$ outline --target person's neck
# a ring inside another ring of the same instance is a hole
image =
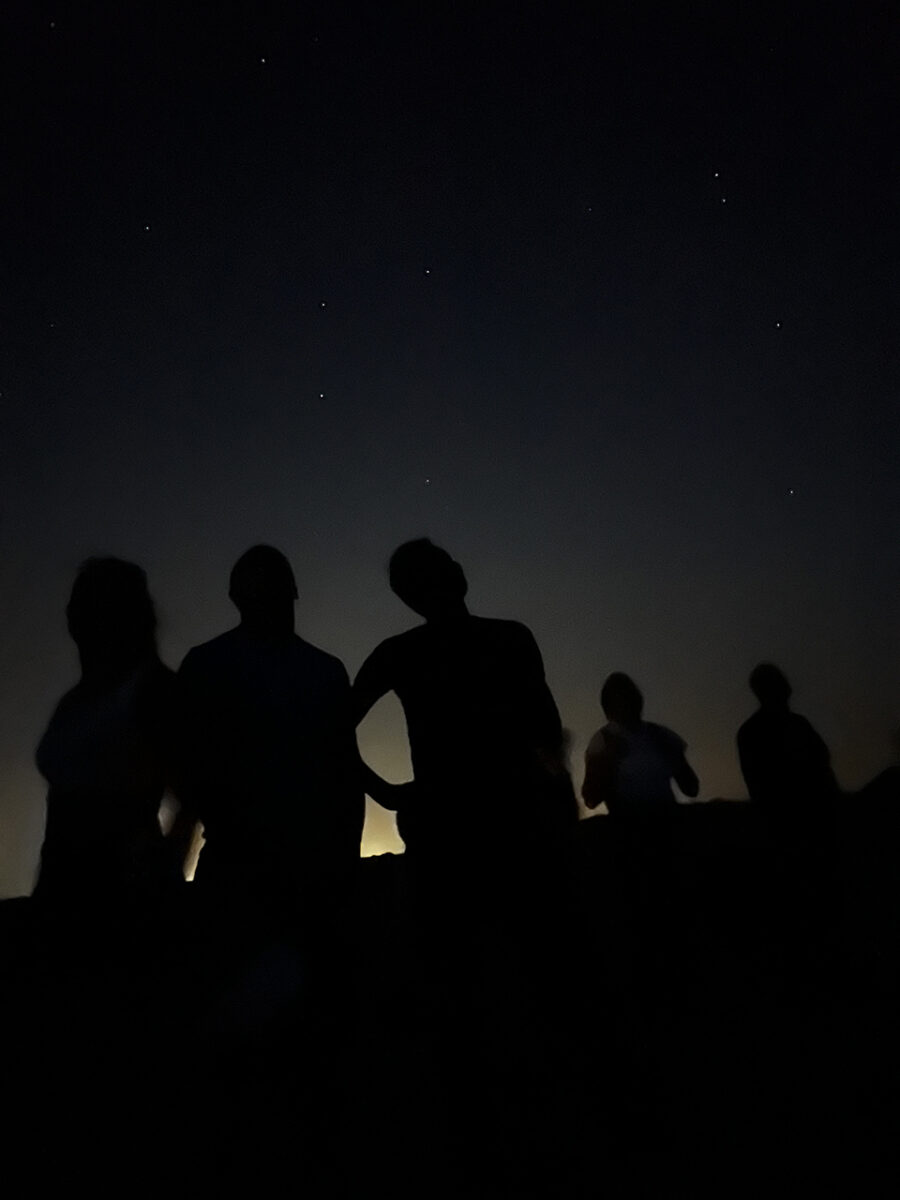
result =
[[[151,659],[147,654],[121,660],[111,661],[101,658],[81,658],[81,680],[83,685],[93,691],[101,691],[116,688],[137,673]]]
[[[634,732],[638,730],[643,723],[643,718],[625,720],[616,718],[610,718],[609,723],[624,732]]]
[[[288,641],[294,636],[295,628],[293,613],[261,618],[243,618],[239,626],[246,636],[255,641],[267,643],[276,643]]]
[[[469,612],[466,604],[462,601],[458,603],[441,610],[426,617],[426,622],[431,625],[444,625],[454,623],[469,617]]]

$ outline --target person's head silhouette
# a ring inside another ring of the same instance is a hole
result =
[[[397,596],[410,608],[428,621],[466,613],[465,598],[468,587],[462,568],[449,554],[425,537],[402,544],[391,556],[389,567],[390,586]]]
[[[763,663],[754,668],[749,678],[749,685],[762,708],[771,709],[787,709],[792,690],[787,678],[778,667],[770,663]]]
[[[280,635],[294,632],[294,603],[298,596],[295,578],[291,566],[283,553],[269,545],[256,545],[245,552],[234,565],[230,575],[229,597],[239,610],[242,626],[255,633],[267,635]]]
[[[626,726],[632,726],[641,722],[643,707],[643,696],[634,681],[627,674],[615,672],[608,676],[603,685],[600,696],[601,704],[608,720]]]
[[[156,654],[156,616],[144,571],[137,565],[112,557],[89,559],[79,568],[66,610],[68,629],[77,646],[84,676],[121,678],[131,672],[144,660]]]

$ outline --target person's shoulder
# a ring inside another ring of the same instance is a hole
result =
[[[472,618],[480,632],[496,644],[504,644],[509,647],[519,650],[532,652],[537,649],[537,643],[530,629],[524,624],[516,620],[509,619],[478,617]]]
[[[336,656],[309,642],[298,635],[295,635],[292,644],[293,651],[296,655],[304,660],[306,665],[314,669],[323,676],[343,680],[348,678],[344,663]]]
[[[757,710],[744,720],[740,726],[737,733],[737,739],[739,742],[751,737],[758,731],[762,723],[762,715],[761,710]]]
[[[605,726],[597,730],[590,739],[586,748],[585,757],[590,758],[598,757],[604,754],[608,747],[608,740],[606,735],[607,727]]]
[[[788,715],[788,724],[796,730],[801,730],[815,733],[814,728],[809,720],[801,714],[791,711]]]
[[[159,658],[155,658],[148,664],[143,673],[142,684],[149,693],[163,697],[170,695],[176,686],[176,674],[168,665],[162,662]]]
[[[415,654],[432,640],[434,631],[426,622],[385,639],[378,644],[370,654],[368,658],[387,662],[407,657]]]
[[[173,704],[177,702],[178,681],[174,672],[157,657],[144,667],[134,679],[135,688],[132,699],[141,720],[148,721],[155,725],[170,719],[173,709]]]
[[[239,627],[235,627],[205,642],[199,644],[189,649],[182,662],[182,667],[187,663],[195,665],[215,662],[222,658],[230,656],[240,639]]]
[[[87,703],[89,696],[83,682],[79,681],[65,692],[57,702],[52,711],[50,723],[83,706]]]
[[[669,728],[652,722],[644,722],[645,730],[654,741],[672,751],[680,753],[685,749],[687,744],[681,736]]]
[[[803,715],[791,712],[790,715],[790,728],[795,736],[804,738],[811,742],[824,744],[822,737],[808,719]]]
[[[474,616],[470,619],[482,627],[507,636],[532,639],[533,635],[527,626],[523,623],[514,619]]]

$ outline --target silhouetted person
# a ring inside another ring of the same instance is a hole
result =
[[[586,751],[582,797],[590,810],[604,803],[609,811],[608,834],[615,849],[611,866],[625,904],[613,936],[617,957],[616,986],[625,988],[625,1012],[631,1020],[639,1018],[671,971],[666,965],[672,951],[677,893],[672,851],[673,825],[678,806],[672,787],[673,780],[685,795],[696,798],[700,784],[685,755],[686,745],[682,738],[666,727],[643,720],[643,696],[632,678],[618,671],[608,676],[599,695],[607,723],[592,736]]]
[[[491,856],[517,840],[534,841],[568,826],[575,818],[574,799],[564,761],[563,733],[556,705],[546,684],[540,652],[529,629],[517,622],[472,616],[466,606],[467,582],[460,564],[425,538],[399,546],[390,560],[389,577],[393,592],[426,623],[382,642],[362,665],[353,686],[354,711],[358,722],[382,696],[392,691],[399,697],[406,718],[414,778],[412,784],[390,785],[369,770],[366,789],[375,801],[398,811],[399,827],[410,854],[436,859],[456,854],[468,859],[483,851]]]
[[[791,711],[789,704],[791,693],[790,683],[777,666],[766,663],[758,665],[751,674],[749,684],[759,703],[759,709],[739,729],[737,741],[741,767],[750,798],[767,819],[786,827],[797,820],[806,827],[810,818],[831,821],[838,791],[827,746],[806,718]]]
[[[89,559],[78,572],[66,611],[69,632],[77,645],[82,671],[80,682],[62,698],[36,751],[37,765],[48,782],[46,829],[36,893],[40,899],[67,902],[117,889],[141,894],[175,878],[187,846],[180,840],[177,850],[164,839],[158,817],[163,793],[172,779],[170,724],[175,676],[159,659],[155,641],[156,619],[144,572],[138,566],[113,558]]]
[[[181,1008],[171,1005],[181,947],[181,914],[187,891],[182,872],[186,842],[180,835],[164,838],[158,817],[162,798],[173,777],[172,715],[175,678],[156,653],[156,617],[143,570],[113,557],[87,560],[77,574],[66,611],[68,627],[80,655],[81,679],[61,700],[37,749],[37,764],[48,782],[46,829],[33,909],[37,932],[26,988],[36,1106],[48,1131],[78,1128],[80,1113],[66,1081],[85,1078],[92,1081],[91,1129],[117,1130],[116,1139],[126,1145],[130,1129],[146,1128],[174,1071],[166,1041]],[[116,1125],[124,1108],[129,1121]],[[30,1040],[21,1025],[16,1034]]]
[[[826,744],[805,717],[790,711],[791,686],[779,667],[765,662],[754,669],[748,681],[760,707],[738,730],[737,743],[741,767],[751,801],[762,819],[762,827],[775,873],[769,896],[773,920],[790,934],[790,918],[806,919],[833,913],[838,894],[835,873],[836,809],[839,793]]]
[[[347,672],[340,661],[299,637],[294,631],[297,590],[293,572],[283,553],[262,544],[243,553],[231,572],[229,595],[240,614],[240,625],[188,653],[178,674],[183,730],[183,790],[203,825],[206,841],[197,869],[198,884],[240,897],[289,906],[303,903],[303,896],[322,888],[340,891],[358,860],[364,812]]]
[[[206,924],[199,971],[207,989],[204,1023],[197,1039],[208,1058],[199,1072],[202,1094],[197,1105],[212,1141],[229,1135],[223,1131],[281,1118],[257,1099],[262,1071],[266,1095],[308,1089],[316,1091],[315,1120],[327,1128],[341,1128],[329,1086],[336,1062],[354,1043],[353,927],[364,805],[347,673],[341,662],[295,634],[296,581],[285,555],[270,546],[258,545],[243,553],[231,571],[229,594],[241,617],[238,626],[187,653],[178,674],[183,745],[181,790],[204,827],[205,842],[196,868],[195,885]]]
[[[858,793],[859,798],[863,801],[866,807],[884,806],[884,817],[893,817],[894,821],[900,820],[900,729],[894,731],[893,741],[894,749],[892,763],[866,784]]]
[[[518,1098],[546,1094],[535,1077],[541,1073],[547,1030],[558,1030],[569,995],[561,949],[569,930],[564,852],[578,813],[565,759],[560,718],[545,679],[541,656],[531,632],[520,623],[471,616],[466,605],[467,583],[461,566],[445,551],[423,538],[398,547],[389,562],[390,587],[425,623],[379,644],[360,669],[353,688],[357,720],[388,692],[396,693],[405,712],[414,776],[413,783],[391,786],[370,771],[366,788],[375,801],[397,810],[418,935],[418,960],[430,980],[424,995],[408,1008],[410,1019],[421,1019],[441,1058],[440,1077],[447,1082],[453,1124],[476,1158],[475,1138],[496,1130],[498,1121],[517,1123],[515,1102],[506,1102],[502,1112],[484,1110],[494,1077],[503,1077]],[[517,1087],[512,1081],[516,1070],[533,1076]],[[472,1087],[476,1072],[487,1084]]]
[[[585,773],[582,796],[588,808],[594,809],[604,802],[612,816],[650,818],[670,812],[677,802],[671,787],[673,780],[685,795],[693,798],[699,794],[699,780],[685,758],[686,743],[670,729],[643,720],[643,696],[633,680],[624,673],[610,674],[602,687],[600,698],[607,722],[591,739],[585,755]]]

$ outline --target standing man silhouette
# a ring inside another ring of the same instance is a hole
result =
[[[759,709],[743,723],[736,736],[741,767],[750,798],[769,821],[788,829],[797,824],[804,825],[828,822],[838,791],[826,744],[807,719],[790,710],[791,684],[775,664],[764,663],[757,666],[750,675],[749,684],[759,704]]]
[[[353,685],[354,714],[359,721],[380,697],[393,690],[406,715],[414,781],[393,786],[368,770],[365,789],[380,804],[397,810],[418,927],[418,961],[427,982],[426,991],[410,1009],[410,1020],[422,1020],[439,1056],[451,1129],[468,1145],[488,1145],[501,1122],[518,1127],[526,1120],[549,1121],[549,1114],[530,1111],[524,1097],[544,1095],[553,1032],[565,1026],[571,990],[568,979],[567,936],[572,923],[567,888],[566,836],[578,817],[574,794],[564,759],[564,736],[557,709],[545,679],[541,656],[531,632],[518,622],[473,617],[466,605],[467,583],[460,565],[426,538],[400,545],[389,562],[390,587],[425,623],[381,643],[362,666]],[[516,1097],[497,1110],[478,1080],[503,1077]]]
[[[347,672],[341,662],[295,634],[296,581],[286,557],[271,546],[255,545],[240,557],[231,573],[229,595],[241,615],[238,626],[187,653],[178,675],[182,718],[182,792],[203,824],[206,841],[196,870],[198,897],[207,916],[200,956],[205,1031],[203,1043],[210,1062],[199,1073],[205,1090],[196,1106],[214,1137],[221,1137],[222,1124],[253,1122],[258,1101],[244,1074],[263,1052],[267,1084],[275,1094],[301,1076],[316,1095],[324,1126],[340,1127],[343,1108],[335,1089],[336,1063],[355,1048],[357,1026],[354,941],[355,893],[364,807]],[[256,1047],[249,1059],[234,1059],[234,1045]]]
[[[353,685],[354,715],[359,722],[379,699],[392,690],[399,698],[406,717],[414,777],[410,784],[390,785],[366,767],[366,789],[376,802],[398,811],[398,826],[411,857],[426,858],[433,864],[452,858],[504,860],[513,852],[541,846],[576,820],[574,796],[564,761],[564,736],[557,708],[545,680],[541,655],[529,629],[516,622],[471,616],[466,605],[467,581],[460,565],[427,538],[400,545],[389,562],[390,587],[406,605],[425,619],[425,623],[381,643],[363,664]]]
[[[206,841],[196,875],[201,886],[240,893],[249,899],[291,907],[313,896],[341,889],[358,860],[364,810],[354,729],[351,718],[349,678],[341,662],[295,634],[296,581],[286,557],[273,547],[258,544],[242,555],[231,572],[229,595],[240,613],[240,625],[188,653],[178,674],[183,722],[183,790],[204,827]]]
[[[777,927],[790,927],[791,916],[807,921],[834,917],[841,898],[836,870],[838,785],[832,769],[828,746],[806,718],[790,710],[791,684],[775,664],[761,663],[750,674],[749,685],[759,703],[759,709],[742,724],[736,736],[740,763],[752,805],[758,811],[773,866],[775,882],[770,897]]]

